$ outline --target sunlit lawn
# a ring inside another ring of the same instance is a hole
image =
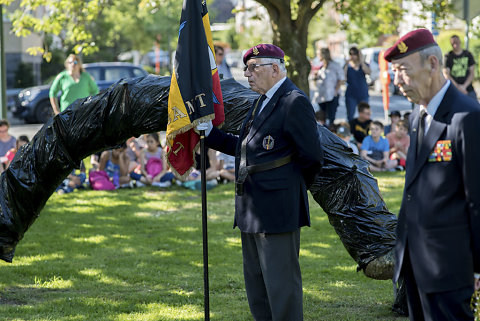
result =
[[[108,192],[84,191],[52,196],[44,210],[19,244],[12,264],[0,261],[0,320],[204,320],[201,209],[200,193],[177,187],[162,190],[145,188]],[[319,206],[311,199],[312,227],[302,229],[301,263],[303,279],[305,320],[405,320],[394,315],[390,309],[393,299],[392,282],[373,280],[356,271],[356,263],[351,259]],[[208,212],[210,307],[212,320],[251,320],[243,282],[240,236],[238,229],[232,229],[234,206],[233,184],[225,184],[208,191]],[[398,172],[378,175],[380,189],[389,208],[394,214],[399,212],[403,183],[403,174]]]

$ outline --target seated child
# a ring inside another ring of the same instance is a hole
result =
[[[360,154],[362,158],[370,162],[370,167],[369,167],[371,171],[384,171],[395,168],[396,164],[389,159],[389,144],[386,138],[382,137],[383,129],[383,124],[379,121],[373,121],[370,126],[370,135],[366,136],[362,143],[361,150]]]
[[[350,126],[350,130],[356,143],[358,148],[361,149],[362,144],[365,137],[369,134],[369,130],[371,122],[372,122],[371,117],[371,110],[370,105],[366,102],[361,102],[357,105],[358,113],[358,117],[351,120],[349,124]]]
[[[73,170],[68,176],[60,185],[55,191],[59,194],[70,193],[74,191],[76,189],[80,189],[85,188],[84,184],[86,180],[86,169],[83,161],[81,161],[79,170]]]
[[[141,143],[143,140],[138,139],[134,137],[132,137],[127,140],[127,148],[126,152],[130,160],[129,167],[129,173],[132,172],[140,173],[140,157],[141,151],[144,147]]]
[[[146,148],[141,149],[140,158],[140,163],[142,176],[140,177],[131,172],[130,176],[138,180],[144,184],[160,187],[167,187],[171,185],[171,182],[174,177],[173,173],[168,171],[165,152],[163,150],[160,141],[158,133],[146,134]]]
[[[128,175],[128,169],[129,159],[126,153],[126,143],[123,143],[122,145],[114,149],[102,152],[100,158],[98,170],[97,172],[93,171],[90,172],[90,183],[93,189],[102,190],[110,190],[125,186],[129,183],[130,179]],[[93,181],[93,176],[97,177],[98,176],[107,178],[107,181],[100,180],[98,185],[97,181]]]
[[[352,140],[351,132],[350,131],[349,124],[345,122],[341,123],[337,126],[335,131],[338,137],[340,137],[352,150],[355,154],[359,155],[359,151],[357,146]]]
[[[16,141],[16,147],[9,150],[4,157],[0,157],[0,160],[3,164],[5,169],[7,169],[20,147],[28,143],[29,141],[28,137],[25,135],[20,135]]]
[[[225,154],[220,152],[217,152],[216,154],[218,162],[218,172],[220,179],[221,179],[225,182],[231,182],[235,181],[235,157],[230,155]]]
[[[406,165],[407,150],[408,150],[410,143],[410,137],[408,134],[408,122],[404,120],[399,120],[395,125],[395,131],[388,133],[386,137],[389,142],[390,152],[389,156],[391,160],[396,161],[396,165],[398,170],[404,170]]]

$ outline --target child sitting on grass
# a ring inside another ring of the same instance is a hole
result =
[[[370,125],[370,135],[366,136],[362,143],[361,148],[361,157],[366,160],[370,163],[369,169],[372,171],[384,171],[392,169],[396,166],[396,162],[389,160],[389,143],[386,138],[382,137],[383,129],[383,124],[379,121],[373,121]]]
[[[395,131],[388,133],[386,137],[389,142],[390,152],[390,160],[396,161],[396,170],[404,170],[406,166],[406,161],[407,153],[410,143],[410,137],[408,134],[408,123],[404,120],[399,120],[395,125]]]
[[[5,156],[1,157],[0,156],[0,161],[4,164],[4,168],[7,169],[20,147],[28,143],[29,141],[28,137],[24,135],[20,135],[16,141],[16,147],[11,149],[7,152]]]
[[[74,191],[76,189],[81,189],[85,188],[86,176],[86,169],[83,161],[81,161],[79,170],[73,170],[68,176],[60,185],[55,191],[59,194],[70,193]]]
[[[166,156],[161,145],[158,133],[146,134],[146,148],[141,149],[140,157],[141,171],[142,175],[140,178],[136,176],[134,178],[134,173],[130,174],[132,178],[138,179],[144,184],[160,187],[167,187],[171,185],[171,182],[174,177],[173,173],[169,172],[167,167]]]
[[[98,171],[90,170],[89,177],[90,186],[95,190],[113,190],[122,187],[127,187],[130,180],[128,173],[129,158],[126,153],[126,143],[124,143],[116,148],[102,152],[99,163]]]

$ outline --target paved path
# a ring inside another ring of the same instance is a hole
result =
[[[43,125],[44,124],[20,124],[18,123],[16,124],[12,122],[10,117],[9,122],[13,123],[9,129],[9,133],[17,138],[21,135],[27,135],[27,137],[31,140],[37,132]]]

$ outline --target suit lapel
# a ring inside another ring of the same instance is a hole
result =
[[[430,153],[442,134],[445,130],[447,126],[445,123],[437,121],[434,118],[431,123],[427,133],[422,143],[422,145],[418,155],[414,162],[411,174],[406,178],[406,188],[413,181],[420,171],[420,170],[428,161]],[[413,154],[415,154],[416,148],[413,149]],[[409,147],[412,148],[413,146]],[[413,144],[416,145],[416,143]]]
[[[255,104],[258,98],[256,98],[253,103],[249,110],[245,119],[242,125],[239,136],[240,140],[239,141],[241,142],[245,136],[245,133],[246,125],[251,118]],[[250,132],[251,134],[251,129]],[[247,134],[248,136],[248,133]]]
[[[278,89],[273,96],[266,105],[262,111],[258,114],[259,110],[257,111],[257,115],[254,120],[247,141],[250,141],[254,137],[256,133],[275,108],[279,99],[284,93],[290,85],[288,77],[284,82]],[[260,105],[258,108],[260,109]]]

